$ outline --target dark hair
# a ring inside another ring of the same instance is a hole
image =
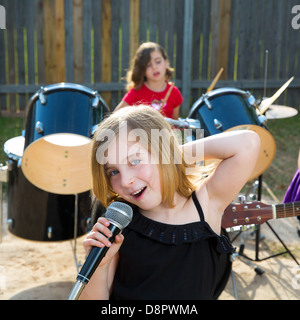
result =
[[[159,44],[152,42],[146,42],[142,44],[137,50],[135,55],[131,63],[131,67],[126,76],[127,84],[126,88],[128,92],[132,88],[139,90],[145,80],[145,74],[147,65],[151,59],[151,52],[156,50],[160,52],[165,60],[169,59],[166,52]],[[166,73],[166,80],[169,81],[173,74],[173,68],[167,66]]]

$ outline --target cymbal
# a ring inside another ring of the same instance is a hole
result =
[[[90,190],[92,187],[92,181],[90,161],[90,154],[92,147],[92,140],[86,137],[80,135],[67,133],[50,134],[31,143],[24,151],[21,166],[23,172],[25,176],[32,184],[45,191],[57,194],[76,194]]]
[[[298,114],[298,111],[294,108],[286,106],[280,105],[271,105],[265,114],[267,119],[279,119],[292,117]]]

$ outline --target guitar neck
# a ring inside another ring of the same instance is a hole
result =
[[[281,204],[273,205],[273,215],[275,219],[291,217],[298,216],[300,216],[300,201],[298,202],[287,203]]]
[[[285,218],[289,217],[300,216],[300,201],[298,202],[279,204],[267,205],[261,202],[246,203],[240,204],[232,204],[227,207],[224,212],[222,219],[222,227],[226,228],[243,225],[260,224],[264,223],[268,220],[273,219]]]

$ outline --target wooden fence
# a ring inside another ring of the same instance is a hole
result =
[[[5,7],[6,29],[0,29],[0,109],[2,113],[22,113],[30,96],[43,85],[61,82],[70,82],[79,83],[99,91],[112,110],[124,95],[124,76],[134,53],[139,44],[144,41],[157,41],[168,51],[170,63],[175,69],[174,80],[184,96],[182,115],[186,115],[193,102],[203,94],[222,66],[224,71],[217,87],[234,87],[251,91],[257,99],[262,96],[265,83],[267,83],[267,96],[271,95],[292,76],[296,78],[277,102],[298,108],[300,99],[300,29],[294,29],[291,23],[296,14],[291,11],[299,1],[295,0],[0,0],[0,5]]]

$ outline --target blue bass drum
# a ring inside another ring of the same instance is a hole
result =
[[[25,124],[25,149],[33,142],[38,139],[45,136],[56,133],[71,133],[88,137],[92,137],[96,125],[102,121],[104,116],[108,111],[108,107],[97,91],[94,91],[84,86],[71,83],[59,83],[43,87],[35,93],[29,101],[26,107]]]
[[[264,116],[260,117],[257,114],[255,103],[255,98],[247,92],[234,88],[222,88],[211,91],[199,98],[193,105],[189,113],[188,118],[199,120],[202,129],[204,130],[204,137],[210,136],[216,134],[227,131],[238,130],[251,130],[259,134],[261,141],[261,147],[259,157],[254,170],[249,180],[256,178],[264,172],[269,167],[273,160],[276,152],[276,144],[274,138],[268,130],[265,124],[266,119]]]
[[[37,187],[49,192],[61,194],[75,194],[86,191],[91,189],[91,178],[89,153],[92,146],[92,137],[97,126],[102,120],[108,109],[105,103],[97,92],[80,85],[68,83],[52,84],[40,89],[30,100],[26,108],[25,125],[25,137],[24,152],[22,160],[22,170],[26,178]]]
[[[5,143],[4,150],[8,158],[8,228],[11,233],[22,238],[37,241],[58,241],[71,239],[84,234],[88,231],[92,208],[88,166],[90,162],[88,151],[91,144],[93,133],[108,111],[106,104],[97,92],[80,85],[68,83],[61,83],[47,86],[36,92],[29,101],[26,107],[25,124],[25,135],[13,138]]]

